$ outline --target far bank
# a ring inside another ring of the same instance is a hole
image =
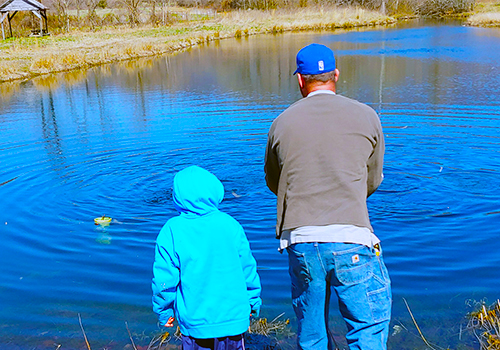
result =
[[[51,35],[42,37],[30,37],[25,34],[16,36],[0,41],[0,82],[29,79],[38,76],[53,73],[77,70],[110,63],[177,52],[199,44],[234,37],[244,37],[257,34],[299,31],[346,29],[358,27],[382,26],[390,25],[405,19],[426,16],[439,17],[460,15],[466,25],[496,27],[500,26],[500,3],[496,0],[483,0],[467,6],[469,0],[435,0],[433,6],[405,7],[403,1],[399,1],[397,8],[391,7],[391,0],[385,0],[389,7],[385,10],[393,15],[386,15],[382,11],[375,11],[353,6],[347,7],[325,6],[267,10],[235,10],[224,12],[217,12],[213,10],[177,7],[170,8],[167,17],[149,24],[139,24],[132,27],[127,24],[104,24],[104,19],[114,17],[105,9],[98,13],[103,22],[93,26],[88,23],[89,18],[83,11],[77,15],[54,16],[52,22],[60,21],[64,18],[82,22],[77,26],[70,26],[70,22],[60,22],[52,31],[49,25]],[[446,8],[441,4],[451,1],[459,1],[462,7],[453,9]],[[18,26],[23,23],[19,20]]]
[[[254,10],[225,12],[208,19],[185,21],[167,26],[143,26],[131,28],[127,26],[113,26],[90,30],[76,30],[65,33],[40,37],[11,38],[0,42],[0,82],[21,79],[28,79],[39,75],[88,68],[93,66],[137,58],[166,54],[182,50],[197,44],[234,37],[241,37],[264,33],[279,33],[289,31],[326,30],[393,24],[396,20],[379,12],[356,8],[321,7],[295,10],[274,10],[264,11]]]

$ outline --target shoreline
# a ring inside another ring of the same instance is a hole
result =
[[[179,52],[199,44],[230,38],[239,38],[259,34],[275,34],[287,32],[344,29],[395,24],[397,20],[377,12],[356,8],[322,8],[314,9],[308,8],[292,12],[288,10],[260,11],[235,11],[221,14],[213,19],[180,23],[163,27],[143,26],[134,28],[126,27],[106,27],[98,31],[78,31],[39,38],[12,38],[0,43],[0,83],[11,81],[27,80],[42,75],[84,69],[106,64],[145,57],[151,57]]]
[[[191,47],[201,44],[229,38],[238,38],[261,34],[277,34],[287,32],[314,31],[357,28],[364,27],[386,26],[419,16],[386,16],[379,12],[353,7],[342,8],[338,7],[317,7],[294,10],[238,10],[216,14],[214,18],[179,22],[169,26],[158,26],[144,25],[132,28],[124,25],[103,27],[97,30],[72,30],[67,33],[51,35],[43,37],[15,37],[0,42],[0,84],[7,82],[22,81],[45,75],[80,70],[112,63],[181,52]],[[468,19],[464,20],[465,25],[485,27],[500,27],[500,12],[496,12],[497,3],[490,0],[484,0],[476,5],[477,9],[474,13],[467,13]]]
[[[482,13],[477,13],[473,14],[469,17],[465,23],[466,25],[487,28],[496,28],[500,27],[500,12],[486,12]]]
[[[500,27],[500,2],[497,0],[478,0],[474,7],[474,11],[468,14],[465,24],[471,26],[490,28]]]

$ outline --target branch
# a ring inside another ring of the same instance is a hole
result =
[[[88,350],[91,350],[90,344],[89,343],[85,332],[83,327],[81,317],[79,312],[78,315],[80,326],[82,330],[83,334]]]
[[[405,298],[403,298],[403,300],[405,303],[411,317],[422,339],[425,343],[425,344],[431,348],[431,349],[436,350],[425,338],[420,329],[415,319],[407,302]]]

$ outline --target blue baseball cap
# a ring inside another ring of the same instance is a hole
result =
[[[324,45],[313,43],[303,48],[298,52],[296,58],[297,68],[294,74],[298,73],[308,75],[313,75],[320,74],[332,71],[336,69],[335,58],[332,50]]]

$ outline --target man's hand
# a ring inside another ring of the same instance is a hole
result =
[[[164,326],[165,327],[173,327],[173,323],[175,320],[175,318],[173,317],[169,317],[168,321],[167,322]]]

